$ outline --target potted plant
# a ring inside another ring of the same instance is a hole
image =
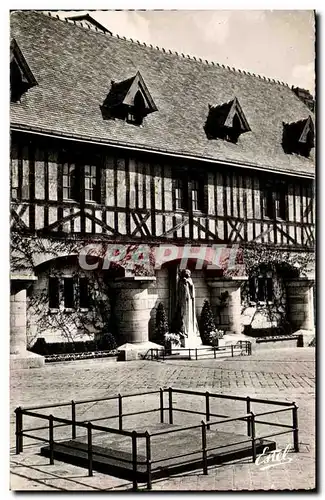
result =
[[[224,335],[224,332],[221,330],[213,330],[215,331],[211,331],[209,335],[209,344],[214,347],[218,347],[220,344],[221,346],[220,339],[222,339]]]
[[[165,352],[170,354],[173,347],[176,348],[181,347],[181,337],[179,334],[175,333],[171,333],[167,332],[165,335]]]

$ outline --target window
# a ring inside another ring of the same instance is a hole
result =
[[[65,200],[70,200],[90,202],[100,202],[99,177],[99,168],[95,165],[79,165],[64,163],[63,166],[62,180],[63,198]]]
[[[98,182],[97,167],[93,165],[85,165],[84,170],[84,193],[85,201],[98,201]]]
[[[286,193],[286,189],[285,185],[275,185],[269,184],[265,187],[264,194],[264,216],[268,217],[271,219],[279,219],[287,220],[287,208]]]
[[[135,94],[133,106],[128,109],[127,116],[127,120],[130,124],[131,123],[138,125],[141,125],[144,117],[146,115],[146,111],[145,102],[142,94],[139,89]]]
[[[193,174],[191,174],[192,179],[188,181],[187,175],[185,178],[186,179],[178,178],[174,180],[174,190],[175,210],[189,210],[189,203],[191,204],[191,208],[193,212],[198,211],[204,211],[205,207],[204,202],[204,186],[203,179],[197,177],[193,179]]]
[[[89,295],[88,282],[87,278],[80,278],[79,281],[79,304],[80,308],[89,308]]]
[[[69,164],[65,163],[63,166],[63,198],[68,199],[79,200],[79,191],[77,187],[76,168],[74,164]]]
[[[11,169],[11,199],[14,200],[18,199],[18,186],[19,188],[18,179],[18,167],[17,162],[12,162]]]
[[[175,209],[178,210],[180,209],[185,210],[187,209],[187,191],[185,183],[185,181],[181,179],[176,179],[175,182],[174,195],[175,193]]]
[[[254,277],[250,278],[249,283],[249,293],[251,302],[258,303],[273,302],[273,280],[270,274],[266,276],[262,276]]]
[[[69,277],[70,278],[64,278],[64,307],[70,309],[71,309],[75,307],[74,286],[74,279]]]
[[[284,220],[286,219],[286,199],[284,190],[277,190],[275,194],[275,216],[276,218],[280,218]]]
[[[192,206],[192,210],[195,211],[204,211],[204,200],[203,183],[198,180],[192,180],[191,183],[191,188]]]
[[[55,277],[50,277],[49,282],[49,305],[50,309],[58,309],[59,307],[59,279]]]
[[[90,305],[90,296],[88,279],[84,277],[76,278],[78,277],[49,277],[49,309],[59,309],[61,305],[66,309],[89,309]]]

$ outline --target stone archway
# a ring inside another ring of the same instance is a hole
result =
[[[299,329],[312,329],[313,317],[313,304],[312,291],[313,281],[306,277],[301,277],[299,266],[295,267],[291,263],[279,260],[272,261],[262,261],[248,269],[248,281],[246,286],[243,290],[243,311],[242,318],[244,325],[244,331],[249,334],[260,335],[291,333]]]

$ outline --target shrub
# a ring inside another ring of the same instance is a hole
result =
[[[103,350],[108,351],[113,350],[117,348],[117,344],[115,338],[110,332],[102,334],[98,340],[97,346],[98,350]]]
[[[169,329],[166,312],[163,303],[159,303],[156,313],[156,321],[155,330],[154,341],[158,343],[159,344],[164,345],[166,337],[169,331]]]
[[[210,333],[215,331],[216,327],[213,315],[210,304],[208,300],[205,300],[203,305],[201,314],[200,319],[199,328],[203,344],[210,344],[210,340],[209,339]]]

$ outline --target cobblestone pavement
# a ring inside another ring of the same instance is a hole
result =
[[[285,348],[273,350],[261,350],[249,357],[226,358],[222,360],[139,361],[119,363],[107,359],[80,361],[48,365],[41,369],[13,371],[11,375],[11,446],[14,447],[14,407],[63,401],[98,398],[120,393],[125,394],[155,389],[162,387],[186,388],[196,390],[281,400],[290,402],[295,401],[299,408],[299,430],[300,452],[290,454],[291,462],[264,470],[246,459],[236,463],[210,467],[208,476],[204,476],[200,470],[182,474],[153,482],[153,490],[206,490],[313,489],[315,485],[315,350],[311,348]],[[48,460],[38,454],[39,446],[27,444],[23,454],[16,456],[11,448],[11,490],[91,490],[98,491],[131,489],[131,484],[127,481],[95,472],[90,479],[84,469],[56,461],[54,465],[48,465]],[[89,404],[78,407],[78,416],[87,419],[104,414],[109,414],[112,409],[106,404]],[[241,413],[246,409],[226,400],[218,400],[218,410],[225,414]],[[197,408],[198,401],[191,402],[187,396],[176,395],[175,403],[187,408]],[[143,410],[144,398],[138,397],[132,399],[125,411]],[[276,438],[278,449],[292,443],[291,435]],[[148,407],[158,407],[155,394],[146,399]],[[192,417],[182,414],[181,423],[193,422]],[[130,428],[136,423],[129,417]],[[142,425],[147,423],[145,416],[141,421]],[[62,417],[68,415],[61,412]]]

